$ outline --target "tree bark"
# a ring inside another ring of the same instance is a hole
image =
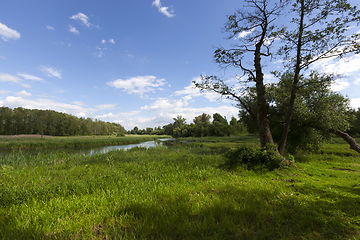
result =
[[[257,120],[259,128],[259,135],[261,147],[264,147],[269,144],[275,145],[273,139],[270,129],[269,120],[267,116],[268,114],[268,106],[266,100],[266,96],[265,87],[263,81],[263,76],[261,64],[261,53],[262,39],[256,46],[254,62],[256,73],[256,87],[258,103],[256,104],[258,105]],[[263,34],[264,37],[264,31]]]
[[[282,155],[283,155],[289,131],[290,131],[290,125],[293,113],[298,85],[300,74],[301,56],[302,44],[302,40],[304,28],[304,17],[305,11],[304,0],[300,0],[301,6],[301,11],[298,40],[297,45],[297,55],[295,67],[295,71],[292,89],[289,103],[288,108],[288,112],[280,141],[278,146],[278,150],[281,156]]]
[[[350,149],[357,151],[359,154],[360,152],[360,145],[358,144],[357,143],[350,135],[344,132],[338,130],[336,131],[332,129],[330,129],[330,133],[331,132],[335,134],[340,137],[341,137],[350,145]]]

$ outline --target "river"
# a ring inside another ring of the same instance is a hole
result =
[[[31,154],[37,153],[42,151],[46,151],[47,153],[52,152],[66,152],[72,154],[79,154],[87,156],[92,155],[99,154],[103,154],[112,151],[119,150],[124,149],[122,150],[127,150],[136,147],[141,147],[148,148],[160,146],[167,146],[171,144],[172,142],[176,140],[177,139],[169,138],[164,138],[166,139],[161,139],[150,141],[148,141],[136,144],[119,145],[113,146],[88,146],[72,148],[66,148],[46,149],[42,150],[36,149],[31,149],[21,150],[23,152],[23,153],[33,155]],[[11,154],[12,153],[20,150],[2,150],[0,152],[3,155]]]

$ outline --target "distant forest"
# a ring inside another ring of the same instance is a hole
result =
[[[0,107],[0,135],[34,134],[39,134],[57,136],[69,136],[102,135],[107,135],[115,133],[118,134],[125,134],[126,130],[123,126],[117,123],[104,122],[97,119],[93,120],[90,118],[79,118],[70,114],[62,113],[51,110],[25,109],[20,107],[13,109],[6,107]]]
[[[0,107],[0,135],[36,134],[56,136],[78,136],[101,135],[107,135],[114,134],[121,136],[128,134],[136,134],[141,135],[145,134],[154,135],[171,135],[175,137],[188,137],[193,136],[197,137],[210,136],[222,136],[246,133],[247,128],[234,117],[229,122],[222,116],[218,113],[214,113],[213,117],[205,113],[194,118],[192,123],[187,124],[186,119],[179,115],[175,118],[173,123],[153,128],[149,127],[145,129],[140,129],[136,126],[131,130],[126,131],[124,127],[120,124],[101,121],[96,119],[77,117],[69,114],[57,112],[52,110],[27,109],[20,107],[12,109],[8,107]]]

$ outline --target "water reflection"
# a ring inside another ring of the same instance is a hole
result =
[[[29,155],[35,155],[42,151],[44,151],[48,153],[65,152],[69,154],[79,154],[87,156],[89,155],[91,156],[97,154],[102,154],[117,150],[127,150],[135,147],[139,147],[148,148],[160,146],[171,146],[176,139],[167,138],[165,139],[159,139],[157,140],[144,142],[136,144],[121,145],[111,146],[90,146],[86,147],[68,148],[47,149],[41,150],[27,149],[29,150],[21,150],[22,154]],[[4,156],[20,150],[0,150],[0,154]]]

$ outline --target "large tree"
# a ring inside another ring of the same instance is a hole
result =
[[[280,154],[283,154],[287,139],[293,114],[296,96],[296,91],[301,83],[300,79],[301,71],[306,70],[313,63],[326,58],[342,57],[347,54],[352,53],[358,53],[360,49],[359,40],[359,34],[350,35],[346,34],[352,24],[360,24],[360,12],[355,6],[351,6],[347,0],[294,0],[291,11],[295,15],[292,19],[291,24],[295,24],[295,28],[292,27],[284,28],[279,33],[283,45],[280,49],[279,54],[283,56],[289,71],[294,72],[286,120],[283,129],[282,136],[279,142],[278,149]],[[346,136],[338,132],[337,135]]]
[[[237,78],[239,86],[229,86],[226,81],[215,76],[202,76],[201,82],[194,82],[195,86],[203,91],[212,91],[221,94],[223,97],[235,100],[241,108],[245,109],[258,124],[259,133],[261,146],[263,147],[269,144],[274,144],[273,138],[270,129],[268,116],[268,106],[266,101],[266,97],[263,68],[261,58],[272,56],[270,49],[276,36],[274,21],[282,12],[287,1],[269,0],[244,0],[245,4],[243,9],[239,10],[232,15],[228,16],[228,22],[225,24],[224,31],[230,34],[228,38],[238,40],[239,43],[228,49],[221,47],[216,50],[214,56],[216,63],[224,67],[235,67],[242,70],[243,75]],[[246,87],[249,82],[255,83],[257,99],[257,111],[255,112],[249,103],[249,99],[243,97],[243,92],[247,89]],[[248,65],[244,57],[249,54],[253,54],[253,64]],[[246,81],[241,80],[244,76],[248,77]]]
[[[331,85],[334,80],[334,76],[321,74],[317,72],[311,72],[309,77],[300,76],[301,83],[298,87],[293,112],[294,119],[291,124],[291,129],[289,132],[289,140],[286,146],[287,150],[292,153],[298,150],[314,150],[318,149],[326,138],[330,137],[330,130],[339,131],[345,131],[349,129],[353,118],[353,112],[350,107],[349,99],[338,93],[331,90]],[[270,124],[275,141],[277,141],[281,138],[283,125],[286,119],[286,114],[288,110],[288,104],[290,97],[289,93],[292,87],[293,74],[285,73],[278,76],[280,82],[267,85],[266,90],[268,94],[269,114]],[[242,111],[242,117],[248,128],[254,127],[249,116]],[[252,102],[256,102],[255,98]]]

